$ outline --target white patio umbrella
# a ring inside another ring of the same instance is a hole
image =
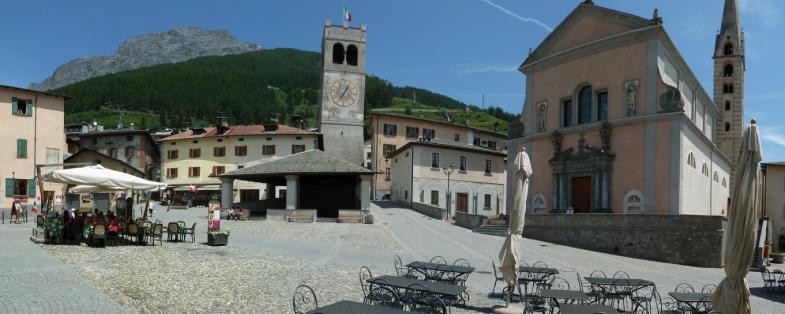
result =
[[[514,181],[513,202],[508,215],[510,226],[509,233],[501,249],[499,257],[501,261],[501,270],[504,280],[508,287],[507,304],[509,308],[509,296],[517,285],[518,277],[518,269],[520,257],[520,241],[524,227],[526,204],[528,188],[528,179],[532,174],[532,169],[529,157],[524,148],[521,152],[517,154],[513,167],[513,173],[508,175],[514,175]],[[504,312],[503,308],[496,312]]]
[[[102,187],[87,185],[78,185],[71,188],[69,188],[68,192],[73,194],[84,193],[101,193],[122,192],[129,190],[125,188],[120,188]]]
[[[726,278],[722,280],[712,297],[713,310],[722,313],[751,313],[750,294],[745,276],[746,276],[752,263],[759,212],[761,204],[761,187],[760,176],[761,146],[756,123],[754,118],[743,134],[740,154],[736,163],[738,180],[734,189],[733,200],[728,213],[728,224],[724,254]]]
[[[87,185],[100,188],[115,189],[129,189],[143,191],[155,191],[166,187],[165,183],[156,182],[147,180],[125,173],[105,168],[100,165],[93,165],[84,167],[56,170],[43,176],[42,180],[46,182],[80,185]]]

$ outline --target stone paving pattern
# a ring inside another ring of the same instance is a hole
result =
[[[118,246],[105,249],[63,245],[43,246],[28,241],[31,225],[0,225],[0,292],[3,297],[0,312],[84,312],[127,311],[143,313],[186,310],[190,312],[291,313],[291,293],[298,284],[308,284],[314,288],[321,304],[329,304],[344,299],[363,300],[358,278],[359,266],[369,266],[374,275],[393,274],[393,255],[400,255],[404,261],[427,260],[438,254],[450,261],[465,257],[477,270],[466,283],[471,296],[468,308],[455,308],[452,313],[488,312],[492,307],[502,304],[500,300],[486,297],[494,285],[490,261],[497,258],[503,238],[479,234],[422,215],[410,210],[384,206],[372,205],[375,225],[324,223],[300,224],[268,221],[222,221],[222,227],[231,230],[228,247],[206,247],[206,208],[159,210],[152,219],[160,219],[165,222],[182,220],[189,224],[197,222],[197,243],[169,243],[154,247]],[[625,271],[632,277],[653,280],[661,291],[671,291],[678,283],[687,282],[699,289],[706,283],[718,283],[724,275],[722,269],[690,267],[636,259],[600,253],[526,239],[522,243],[523,259],[527,262],[543,261],[563,271],[562,276],[575,286],[577,273],[584,277],[594,270],[603,270],[609,275],[618,270]],[[760,273],[752,273],[747,277],[753,292],[753,313],[785,313],[785,296],[762,293]]]

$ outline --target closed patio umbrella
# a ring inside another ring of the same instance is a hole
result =
[[[731,206],[728,212],[728,224],[724,254],[726,278],[722,280],[712,297],[713,310],[722,313],[751,313],[750,294],[745,276],[746,276],[752,263],[758,218],[761,202],[760,166],[761,156],[761,146],[756,122],[754,118],[743,134],[739,158],[736,162],[737,176],[738,180],[735,187]]]
[[[508,287],[508,293],[512,293],[517,284],[518,278],[518,268],[520,257],[520,241],[524,226],[526,204],[528,188],[528,179],[532,174],[532,169],[528,154],[527,154],[525,148],[517,155],[513,167],[513,173],[507,175],[514,175],[514,181],[513,202],[508,215],[510,229],[505,241],[501,249],[499,257],[501,261],[501,270],[504,280]]]

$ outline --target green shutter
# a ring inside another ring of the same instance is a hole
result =
[[[11,108],[12,112],[12,115],[17,113],[16,109],[17,107],[17,98],[13,97],[12,100],[12,104]]]
[[[5,186],[6,196],[8,197],[12,197],[14,193],[14,179],[10,178],[6,178],[5,181]]]
[[[32,99],[28,99],[27,102],[27,106],[26,110],[27,116],[32,116],[32,111],[33,103]]]
[[[36,197],[36,189],[37,191],[36,180],[34,179],[29,179],[28,182],[28,197]]]
[[[23,139],[18,139],[17,142],[17,158],[27,158],[27,140]]]

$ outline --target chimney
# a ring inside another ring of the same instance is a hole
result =
[[[216,127],[218,135],[219,134],[223,134],[227,132],[229,130],[228,117],[225,116],[224,117],[222,113],[221,115],[217,117],[217,123]]]

